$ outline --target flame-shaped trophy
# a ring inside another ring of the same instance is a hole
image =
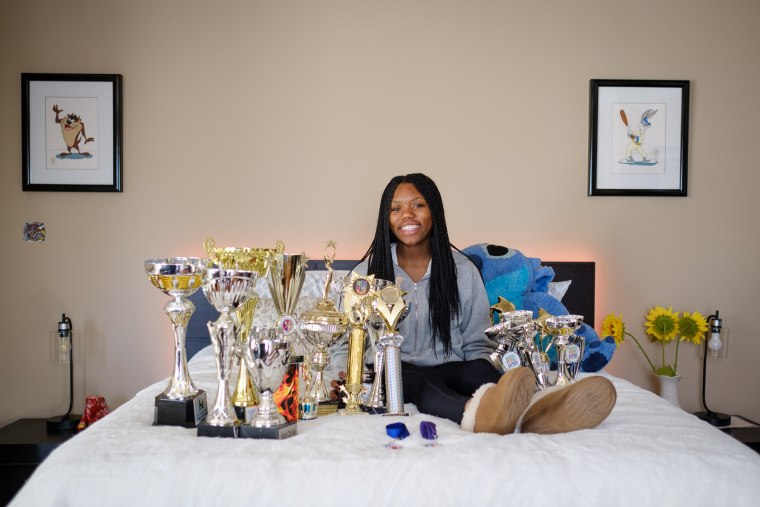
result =
[[[379,341],[384,350],[385,358],[385,376],[386,412],[382,415],[391,416],[405,416],[409,414],[404,412],[403,389],[401,365],[400,347],[404,337],[397,332],[397,325],[405,314],[406,304],[402,297],[403,293],[397,286],[389,285],[380,291],[376,302],[375,309],[384,320],[386,327],[385,331],[380,335]]]
[[[363,375],[365,344],[366,339],[365,326],[372,310],[371,301],[374,296],[372,290],[374,275],[365,276],[352,272],[344,287],[343,310],[349,323],[349,335],[346,382],[345,387],[348,393],[348,397],[345,408],[338,412],[342,415],[364,415],[368,414],[361,409],[360,397],[365,388],[362,383]]]
[[[253,386],[243,354],[243,347],[254,318],[255,310],[259,300],[258,294],[254,294],[251,298],[230,315],[239,325],[236,351],[237,363],[239,367],[235,390],[231,397],[231,401],[239,418],[249,420],[258,402],[257,390]],[[266,276],[266,258],[269,254],[280,252],[285,248],[279,241],[275,248],[217,247],[213,238],[209,237],[204,241],[203,245],[211,261],[226,269],[253,271],[260,277]]]
[[[345,334],[348,326],[347,316],[337,310],[333,301],[329,299],[330,289],[333,278],[333,271],[332,266],[335,253],[335,242],[329,241],[324,258],[328,275],[326,280],[322,299],[311,309],[303,312],[300,317],[298,328],[305,341],[315,349],[311,354],[310,362],[313,369],[314,376],[303,397],[303,405],[311,409],[314,403],[321,404],[330,403],[330,398],[323,377],[323,371],[329,363],[330,357],[327,349],[339,343]],[[301,419],[310,419],[317,416],[316,410],[302,410]]]
[[[229,384],[233,358],[237,347],[237,339],[240,325],[234,321],[230,314],[237,310],[255,294],[255,287],[258,276],[256,272],[218,268],[208,268],[204,276],[203,293],[208,301],[221,314],[217,321],[207,323],[215,354],[218,386],[216,402],[203,423],[198,426],[198,436],[236,437],[239,421],[230,399]]]
[[[558,370],[556,379],[553,385],[566,386],[575,383],[574,374],[578,369],[577,367],[573,369],[573,375],[568,367],[568,363],[580,362],[581,356],[578,351],[579,347],[574,343],[575,333],[583,323],[583,316],[577,315],[563,315],[546,318],[545,325],[548,334],[554,337],[554,345],[557,351]],[[570,358],[568,361],[568,352],[570,352]]]
[[[289,365],[290,357],[290,345],[288,337],[284,335],[282,328],[278,327],[262,327],[254,326],[251,330],[244,351],[248,363],[251,367],[251,375],[257,378],[257,384],[261,390],[259,407],[252,419],[239,428],[239,438],[282,439],[295,435],[297,430],[296,421],[289,422],[280,414],[274,401],[273,394],[282,382],[283,377]]]
[[[204,275],[208,261],[203,259],[179,257],[175,258],[149,259],[144,262],[145,271],[153,285],[174,299],[165,304],[164,311],[171,320],[174,336],[174,362],[173,373],[165,390],[155,398],[154,425],[175,425],[187,427],[196,427],[207,415],[207,401],[205,391],[196,388],[191,379],[187,365],[187,357],[185,343],[187,325],[195,307],[187,298],[202,286]]]

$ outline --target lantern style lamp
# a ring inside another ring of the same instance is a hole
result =
[[[73,332],[71,319],[62,313],[61,321],[58,322],[57,331],[53,331],[54,349],[54,354],[53,359],[57,364],[69,364],[69,403],[68,410],[64,415],[52,417],[47,419],[47,430],[51,432],[74,431],[81,416],[72,415],[71,413],[73,406]]]
[[[731,416],[727,414],[718,412],[714,412],[707,407],[705,394],[706,384],[706,368],[708,353],[711,357],[716,358],[723,345],[720,334],[722,329],[722,320],[719,316],[719,311],[716,311],[714,315],[710,315],[707,320],[710,325],[710,335],[709,339],[705,340],[705,348],[703,356],[702,385],[701,393],[702,405],[705,410],[694,414],[699,418],[706,421],[714,426],[728,426],[731,422]]]

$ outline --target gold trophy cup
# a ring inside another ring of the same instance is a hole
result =
[[[239,331],[235,353],[239,367],[235,390],[231,397],[231,401],[239,418],[249,420],[254,409],[258,404],[258,393],[254,386],[242,353],[242,347],[250,331],[259,299],[258,295],[254,295],[231,315],[239,326]],[[254,272],[260,277],[266,276],[267,267],[266,260],[267,256],[284,250],[282,243],[278,242],[275,248],[223,247],[217,247],[213,238],[209,237],[202,243],[210,260],[225,269],[241,270]]]

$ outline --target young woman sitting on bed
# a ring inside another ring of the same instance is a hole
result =
[[[414,403],[421,412],[453,420],[469,431],[505,434],[514,432],[557,433],[594,427],[605,419],[615,405],[616,393],[611,381],[599,376],[587,377],[566,388],[551,388],[535,394],[535,380],[532,372],[523,366],[501,375],[488,360],[494,346],[485,336],[484,330],[490,326],[488,298],[480,275],[474,264],[449,242],[441,195],[434,181],[421,173],[393,177],[382,194],[374,240],[356,270],[388,281],[402,277],[401,288],[409,294],[405,298],[410,306],[410,313],[399,325],[399,332],[405,338],[401,346],[403,393],[406,402]]]

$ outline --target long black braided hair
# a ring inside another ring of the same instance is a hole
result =
[[[443,346],[445,356],[448,357],[451,351],[451,334],[450,329],[452,316],[459,317],[460,305],[456,268],[451,249],[446,223],[442,199],[439,190],[432,179],[422,173],[414,173],[395,177],[388,183],[381,197],[376,230],[374,240],[362,260],[368,259],[368,274],[372,274],[381,279],[395,281],[395,274],[390,245],[398,241],[390,226],[391,201],[399,184],[410,183],[418,190],[427,203],[432,218],[432,228],[430,239],[432,260],[429,290],[429,318],[433,332],[432,341],[439,339]]]

